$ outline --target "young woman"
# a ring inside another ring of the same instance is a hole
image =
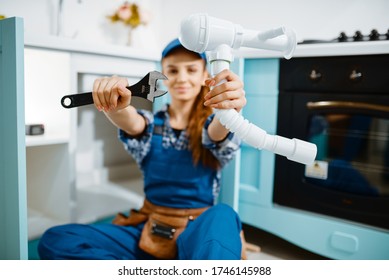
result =
[[[168,258],[189,259],[240,259],[242,249],[240,220],[235,211],[226,205],[216,203],[220,187],[220,170],[232,159],[239,147],[240,140],[222,126],[212,113],[212,108],[222,109],[233,108],[240,111],[246,103],[243,85],[237,76],[229,71],[224,71],[210,80],[206,67],[206,59],[204,54],[198,54],[185,49],[176,38],[162,52],[162,72],[169,78],[164,82],[171,96],[171,102],[155,114],[144,110],[138,110],[131,106],[131,92],[125,88],[128,84],[127,79],[120,77],[101,78],[96,80],[93,87],[93,97],[96,108],[104,113],[113,124],[119,128],[119,137],[126,149],[134,158],[142,170],[144,177],[145,202],[141,210],[132,210],[129,216],[118,215],[112,224],[86,225],[72,224],[51,228],[43,236],[38,247],[41,259],[164,259]],[[227,82],[218,85],[223,79]]]

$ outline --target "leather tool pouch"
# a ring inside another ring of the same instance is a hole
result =
[[[177,254],[177,250],[176,241],[177,237],[184,231],[188,222],[188,217],[165,216],[158,213],[151,213],[143,229],[139,243],[139,247],[144,251],[160,259],[172,259],[176,258]]]
[[[139,246],[142,250],[150,254],[159,259],[175,259],[177,256],[177,248],[176,241],[178,237],[185,229],[189,220],[193,220],[209,207],[193,209],[180,209],[156,206],[146,200],[145,201],[143,206],[139,211],[132,209],[128,217],[121,213],[117,214],[112,223],[118,225],[126,226],[131,225],[136,225],[145,222],[145,224],[140,237]]]

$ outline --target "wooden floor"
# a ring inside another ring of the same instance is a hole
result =
[[[261,250],[259,253],[254,253],[248,252],[248,259],[267,259],[271,260],[275,259],[296,260],[323,260],[328,258],[326,258],[303,249],[293,244],[265,231],[256,228],[248,225],[243,224],[243,228],[245,235],[246,241],[255,245],[259,246]]]

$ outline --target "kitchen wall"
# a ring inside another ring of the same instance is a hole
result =
[[[179,31],[179,24],[182,18],[192,13],[199,12],[206,12],[210,15],[226,19],[240,24],[244,27],[250,29],[262,29],[270,27],[287,26],[295,29],[298,39],[316,38],[325,39],[329,39],[336,38],[341,31],[345,31],[348,34],[352,35],[356,30],[360,30],[363,34],[370,33],[371,29],[375,28],[382,33],[386,33],[389,27],[389,1],[383,0],[374,0],[370,1],[362,0],[296,0],[292,1],[288,0],[261,0],[257,1],[247,0],[234,0],[212,1],[202,0],[190,1],[186,1],[184,6],[183,1],[175,0],[164,0],[161,12],[164,16],[162,25],[161,36],[163,43],[175,36]]]
[[[144,37],[137,35],[138,40],[144,41],[138,46],[159,49],[178,34],[180,21],[186,16],[195,12],[205,12],[213,16],[223,18],[240,24],[246,28],[255,29],[262,29],[284,25],[295,29],[298,39],[316,38],[323,39],[330,39],[338,36],[340,30],[352,35],[357,29],[366,34],[375,27],[381,33],[386,33],[389,27],[389,0],[328,0],[324,1],[314,0],[274,0],[270,1],[260,0],[255,1],[249,0],[198,0],[194,1],[184,0],[137,0],[129,2],[136,2],[148,10],[152,16],[152,22],[145,28],[140,28]],[[109,43],[124,44],[125,40],[118,38],[113,38],[114,34],[122,34],[117,36],[122,38],[124,33],[107,21],[106,16],[112,12],[124,0],[63,0],[63,21],[60,35],[82,41],[101,43]],[[25,18],[25,30],[27,34],[40,35],[49,35],[55,33],[57,25],[55,8],[58,6],[59,0],[0,0],[0,13],[9,16],[20,16]]]
[[[107,16],[112,14],[125,0],[36,0],[32,1],[28,0],[0,0],[0,13],[8,17],[17,16],[24,18],[25,30],[26,35],[33,36],[42,36],[57,35],[77,40],[83,42],[94,43],[125,44],[127,41],[127,29],[121,24],[112,24]],[[160,19],[160,9],[161,1],[144,0],[138,1],[130,1],[140,4],[149,14],[151,18],[150,24],[146,27],[141,26],[139,29],[144,36],[138,39],[146,41],[149,46],[144,43],[142,47],[156,48],[159,44],[158,36],[154,34],[158,34]],[[61,17],[58,16],[59,7],[61,7]]]

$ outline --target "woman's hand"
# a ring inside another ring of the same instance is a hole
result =
[[[134,106],[129,106],[131,101],[131,91],[126,88],[128,84],[127,78],[113,76],[111,77],[104,77],[95,80],[92,94],[95,106],[100,111],[104,111],[109,120],[116,126],[124,131],[128,134],[133,136],[140,135],[144,130],[146,126],[146,121],[144,117],[139,114]]]
[[[214,86],[214,88],[208,92],[205,96],[205,101],[203,105],[218,109],[235,109],[239,112],[246,104],[245,92],[243,89],[243,83],[238,76],[229,70],[224,70],[218,74],[214,77],[205,81],[206,86],[210,87]],[[216,85],[219,83],[224,80],[226,81],[220,85]]]
[[[113,76],[111,77],[105,77],[96,79],[93,85],[93,90],[92,94],[95,106],[100,111],[109,112],[113,112],[118,111],[125,108],[130,104],[131,100],[131,91],[127,89],[128,83],[127,79],[122,77]]]

